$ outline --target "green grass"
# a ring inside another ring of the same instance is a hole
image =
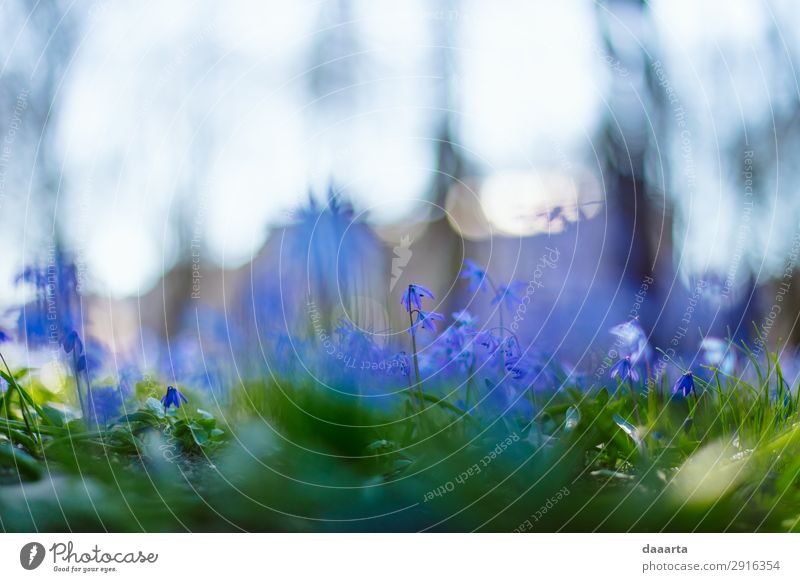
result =
[[[699,383],[698,397],[681,402],[671,401],[663,384],[635,397],[641,423],[636,427],[633,398],[625,385],[582,391],[569,387],[550,397],[536,396],[547,405],[535,419],[485,413],[479,406],[470,416],[453,403],[425,394],[426,412],[417,415],[417,400],[399,394],[393,410],[371,410],[313,384],[258,382],[232,388],[228,404],[215,407],[197,394],[190,395],[190,405],[166,414],[157,399],[165,388],[154,383],[140,384],[130,413],[105,428],[89,428],[71,412],[75,404],[48,391],[25,370],[2,374],[10,387],[0,400],[0,527],[6,531],[651,531],[800,531],[800,424],[797,387],[788,387],[774,353],[761,367],[753,356],[747,380],[716,373],[709,384]]]

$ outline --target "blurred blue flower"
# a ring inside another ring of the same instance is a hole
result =
[[[783,397],[783,406],[785,413],[784,418],[788,418],[794,411],[794,403],[788,392]]]
[[[19,339],[24,338],[30,347],[43,347],[49,344],[60,344],[69,332],[78,328],[80,321],[80,301],[78,293],[78,278],[76,266],[64,252],[56,251],[54,255],[50,256],[47,264],[28,266],[16,278],[16,283],[23,282],[34,285],[35,299],[21,307],[17,323]]]
[[[360,311],[364,306],[360,298],[377,296],[385,289],[384,273],[374,267],[384,259],[382,243],[369,225],[355,217],[351,206],[342,201],[342,194],[331,188],[324,203],[320,204],[310,196],[308,204],[293,214],[290,222],[273,235],[273,240],[280,240],[281,244],[268,244],[253,262],[250,285],[242,285],[231,312],[222,313],[222,347],[230,347],[229,335],[233,335],[233,350],[239,350],[282,333],[291,335],[294,339],[306,332],[312,311],[317,315],[315,324],[330,333],[338,321],[340,305],[355,320],[360,322],[365,315]],[[247,364],[246,374],[261,374],[257,357]],[[192,305],[190,315],[194,318],[196,306]],[[291,367],[290,362],[280,362],[282,367]]]
[[[105,350],[103,346],[96,341],[89,340],[86,350],[77,332],[72,330],[62,339],[62,345],[65,352],[72,355],[70,362],[75,374],[86,371],[88,382],[90,378],[98,376],[102,369]]]
[[[15,279],[15,283],[18,284],[24,282],[32,284],[38,287],[44,287],[46,284],[46,275],[42,269],[29,265],[23,269],[23,271],[19,273]]]
[[[383,356],[371,336],[355,326],[349,319],[343,318],[339,320],[338,325],[335,331],[338,337],[339,345],[343,351],[352,356],[360,358],[364,360],[382,360]]]
[[[197,332],[186,329],[170,340],[169,347],[160,353],[158,365],[162,373],[167,377],[180,378],[183,385],[210,391],[213,394],[218,379],[220,355],[221,348],[213,346],[213,342],[207,340],[207,336],[202,336]]]
[[[491,305],[495,305],[501,303],[510,309],[516,305],[522,303],[522,299],[518,296],[524,286],[521,282],[513,282],[507,285],[500,285],[495,296],[491,301]]]
[[[521,350],[519,345],[515,336],[510,336],[502,339],[501,345],[506,361],[517,361],[521,356]]]
[[[629,379],[634,382],[638,382],[639,378],[638,372],[634,369],[629,356],[625,356],[612,366],[610,373],[611,378],[617,378],[623,382]]]
[[[410,372],[410,363],[406,352],[402,351],[392,356],[389,361],[390,365],[388,369],[389,373],[394,373],[395,370],[402,376],[409,376]]]
[[[0,344],[7,342],[12,340],[12,339],[11,335],[7,333],[4,329],[0,328]]]
[[[469,370],[474,362],[474,334],[469,331],[469,326],[465,324],[460,325],[456,323],[445,330],[433,345],[433,351],[437,361],[437,368],[445,368],[454,363],[461,371]]]
[[[435,312],[428,312],[418,309],[417,312],[417,319],[412,329],[420,326],[424,329],[435,332],[437,330],[433,321],[444,321],[444,317],[442,314]]]
[[[729,374],[733,373],[736,363],[736,355],[732,347],[725,341],[721,339],[712,337],[705,337],[700,344],[701,358],[702,363],[707,366],[717,368],[725,374]]]
[[[470,259],[465,259],[464,262],[463,269],[460,274],[460,278],[468,280],[469,290],[472,293],[479,289],[483,290],[485,289],[482,284],[486,278],[486,271]]]
[[[168,386],[165,396],[160,400],[166,409],[173,405],[177,408],[180,408],[181,404],[181,399],[184,403],[188,403],[188,399],[179,391],[173,386]]]
[[[411,312],[413,309],[422,310],[422,304],[421,300],[424,296],[435,300],[435,297],[431,291],[425,287],[417,284],[409,284],[401,298],[401,303],[405,308],[407,312]]]
[[[145,376],[136,366],[129,364],[124,364],[119,371],[119,391],[124,398],[131,396],[134,392],[136,383],[146,378]]]
[[[677,396],[685,398],[689,396],[690,393],[695,392],[695,386],[692,372],[690,371],[681,376],[675,383],[672,389],[672,395],[677,397]]]
[[[83,345],[77,332],[72,330],[67,333],[62,342],[63,349],[68,354],[73,352],[73,349],[78,354],[83,354]]]
[[[96,424],[106,424],[111,420],[119,415],[121,411],[123,400],[121,392],[116,386],[107,385],[107,386],[94,386],[89,394],[89,407],[90,415]]]
[[[646,335],[642,329],[637,319],[633,319],[629,321],[615,326],[610,329],[610,333],[616,337],[616,344],[618,345],[620,354],[630,357],[632,365],[636,365],[642,356],[649,357],[649,347]]]
[[[510,361],[505,364],[506,371],[511,375],[512,379],[520,379],[526,375],[528,371],[522,364],[520,359],[515,361]]]
[[[491,352],[494,353],[500,345],[500,338],[491,330],[486,330],[478,333],[475,338],[476,342]]]
[[[452,317],[457,325],[463,327],[470,327],[474,326],[478,319],[466,310],[461,310],[452,313]]]

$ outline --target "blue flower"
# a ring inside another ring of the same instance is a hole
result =
[[[83,345],[81,340],[79,336],[76,331],[72,330],[63,338],[62,344],[64,351],[68,354],[73,352],[73,349],[79,355],[83,353]]]
[[[482,346],[487,349],[491,352],[495,352],[500,345],[500,341],[496,335],[490,330],[484,330],[486,331],[479,332],[476,336],[475,341]]]
[[[162,403],[166,409],[173,405],[177,408],[180,408],[181,404],[181,399],[184,403],[188,403],[188,399],[179,391],[173,386],[168,386],[166,394],[161,400]]]
[[[638,372],[633,367],[630,356],[626,356],[618,361],[610,370],[610,376],[613,378],[617,378],[623,382],[629,379],[634,382],[638,382],[639,378]]]
[[[432,345],[432,354],[437,361],[437,368],[444,368],[452,364],[457,366],[462,370],[468,370],[473,365],[475,356],[474,349],[474,334],[470,332],[467,324],[460,324],[456,323],[446,329]]]
[[[109,385],[105,386],[94,387],[89,394],[89,412],[91,416],[96,424],[105,424],[119,414],[123,404],[123,398],[120,390],[114,386]]]
[[[785,413],[783,418],[788,418],[794,411],[794,404],[789,394],[785,393],[783,401],[783,406]]]
[[[512,379],[520,379],[527,374],[528,370],[521,365],[521,360],[517,360],[512,362],[507,362],[505,366],[507,372],[511,375]]]
[[[695,389],[692,371],[689,371],[681,376],[674,385],[672,389],[672,396],[680,396],[684,398],[688,397],[690,393],[695,392]]]
[[[322,204],[313,201],[293,214],[290,223],[280,229],[282,244],[267,249],[254,261],[251,285],[242,285],[233,300],[237,307],[224,313],[211,308],[209,322],[215,331],[215,340],[219,342],[221,360],[229,349],[240,351],[253,344],[286,333],[296,342],[298,336],[306,330],[312,306],[318,313],[318,323],[328,332],[336,325],[335,307],[345,298],[376,296],[384,286],[383,274],[372,268],[385,258],[383,245],[367,223],[355,219],[351,207],[332,189]],[[203,349],[205,353],[207,341],[205,333],[198,335],[195,306],[184,307],[184,314],[191,318],[184,319],[184,331],[203,338]],[[186,362],[192,365],[198,377],[207,376],[201,358]],[[290,358],[279,362],[280,367],[289,367],[300,361],[289,343]],[[169,370],[170,378],[179,378],[188,385],[194,383],[177,371]],[[259,373],[254,362],[247,364],[247,373]],[[200,306],[201,317],[206,310]]]
[[[366,360],[372,360],[383,359],[377,347],[370,337],[358,328],[349,320],[342,318],[339,322],[338,326],[335,330],[338,337],[340,346],[348,353]]]
[[[420,310],[422,309],[422,304],[421,300],[424,296],[435,300],[435,297],[431,291],[425,287],[417,284],[409,284],[401,298],[401,303],[405,308],[407,312],[411,312],[413,309]]]
[[[736,363],[736,355],[732,347],[726,342],[718,338],[710,337],[705,337],[700,344],[701,358],[705,365],[719,369],[726,374],[730,374],[734,371]]]
[[[30,283],[39,287],[44,287],[46,284],[46,273],[42,270],[32,266],[27,266],[16,276],[15,281],[16,285],[22,282]]]
[[[417,318],[413,328],[421,326],[423,328],[435,332],[436,328],[433,322],[436,321],[444,321],[444,317],[442,314],[435,312],[428,312],[418,309],[417,312]]]
[[[390,365],[388,369],[391,374],[395,368],[401,376],[409,376],[410,372],[410,363],[406,352],[402,351],[393,356],[389,361]]]
[[[0,344],[10,341],[12,339],[11,335],[7,333],[4,329],[0,328]]]
[[[648,344],[647,337],[636,318],[613,327],[608,331],[617,338],[616,343],[619,347],[619,350],[629,356],[633,366],[637,363],[642,356],[649,357],[650,349]]]
[[[473,326],[477,322],[477,318],[471,314],[466,310],[460,310],[452,313],[452,317],[457,325],[465,327],[469,327]]]
[[[81,316],[80,298],[78,292],[78,274],[76,266],[68,256],[59,250],[51,261],[43,265],[28,266],[16,279],[17,283],[24,282],[33,285],[36,292],[33,300],[20,308],[17,324],[17,335],[20,340],[24,338],[30,348],[44,347],[54,344],[60,344],[69,331],[79,328]]]
[[[519,291],[523,286],[523,284],[518,282],[513,282],[508,285],[500,285],[496,294],[491,303],[492,305],[496,305],[501,302],[511,309],[514,305],[522,303],[522,299],[518,295]]]
[[[506,361],[515,361],[521,358],[521,350],[515,336],[511,336],[503,339],[501,342],[501,347]]]
[[[483,290],[482,284],[486,278],[486,271],[480,267],[473,261],[469,259],[465,259],[463,269],[460,274],[460,278],[464,279],[468,279],[469,285],[469,291],[472,293],[479,289]]]
[[[87,375],[91,377],[96,376],[102,371],[104,351],[99,343],[91,341],[87,344],[88,350],[86,350],[78,334],[73,330],[66,334],[62,342],[62,347],[67,354],[72,354],[71,363],[75,374],[86,371]]]

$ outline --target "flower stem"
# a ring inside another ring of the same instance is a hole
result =
[[[533,411],[531,422],[532,427],[535,426],[537,431],[537,443],[541,444],[541,440],[543,436],[543,419],[538,404],[535,392],[532,385],[528,389],[529,396]]]
[[[465,407],[468,411],[470,410],[471,400],[472,387],[474,371],[474,361],[471,361],[468,368],[468,374],[466,382],[465,399]]]
[[[80,373],[78,369],[78,363],[77,350],[73,350],[72,354],[74,375],[79,403],[82,413],[82,415],[88,427],[89,425],[88,411],[85,407],[80,384]]]
[[[634,389],[632,380],[629,373],[628,378],[628,385],[632,399],[634,415],[637,423],[637,425],[642,425],[641,419],[638,407],[637,396]]]
[[[413,320],[413,315],[418,310],[411,310],[409,313],[412,353],[416,382],[417,394],[419,402],[419,410],[421,414],[424,410],[424,400],[418,360],[416,340],[415,330]]]
[[[501,333],[501,340],[504,336],[505,328],[503,322],[503,301],[501,300],[498,304],[498,320],[499,325],[497,329],[499,329]],[[491,288],[493,293],[497,296],[499,291],[493,280],[491,278],[487,273],[485,277],[489,284]]]

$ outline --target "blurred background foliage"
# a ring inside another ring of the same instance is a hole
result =
[[[541,312],[581,321],[570,342],[581,354],[593,329],[623,317],[644,277],[656,275],[640,320],[664,344],[698,279],[709,283],[706,310],[692,322],[715,334],[749,335],[750,323],[767,314],[777,284],[796,249],[798,210],[794,164],[786,163],[798,139],[798,91],[793,64],[798,45],[792,2],[644,2],[640,0],[487,3],[449,0],[401,3],[330,0],[292,3],[172,3],[153,18],[146,6],[122,0],[84,4],[7,2],[2,9],[0,128],[5,139],[0,196],[2,228],[9,238],[0,274],[0,299],[18,304],[27,291],[12,285],[15,273],[54,246],[74,253],[96,336],[115,337],[120,350],[141,343],[140,323],[162,336],[180,332],[197,268],[205,278],[195,304],[220,310],[236,288],[252,286],[254,269],[311,193],[323,203],[330,183],[376,234],[387,260],[411,249],[405,277],[426,280],[451,306],[461,299],[450,286],[463,257],[476,257],[506,278],[526,279],[543,240],[569,258],[539,302]],[[779,336],[796,342],[793,315],[777,323]],[[394,317],[371,308],[369,322]],[[796,313],[798,291],[794,285],[787,297]],[[390,284],[388,267],[379,268],[381,284]],[[414,248],[435,248],[437,253],[413,254]],[[579,309],[583,301],[601,309]]]

